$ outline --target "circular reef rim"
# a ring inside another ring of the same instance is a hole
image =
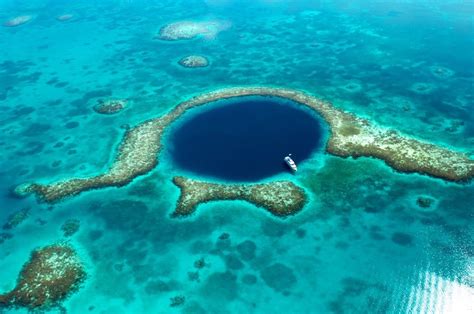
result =
[[[287,98],[318,113],[329,124],[329,137],[326,143],[326,153],[341,157],[370,157],[380,159],[395,170],[407,173],[418,173],[452,182],[463,183],[470,181],[474,176],[474,161],[465,153],[440,146],[402,134],[395,130],[383,127],[338,108],[326,101],[320,99],[305,91],[300,90],[274,87],[246,86],[219,89],[192,97],[180,103],[162,116],[149,119],[127,130],[112,163],[106,170],[87,177],[76,177],[49,183],[30,183],[21,185],[14,190],[20,195],[34,193],[40,201],[51,203],[57,202],[65,198],[77,195],[85,191],[109,187],[120,187],[128,184],[136,178],[148,173],[158,165],[158,155],[162,148],[161,138],[166,128],[186,111],[191,108],[211,103],[216,100],[247,96],[273,96]],[[204,191],[193,191],[193,195],[205,194],[199,202],[207,202],[228,196],[226,193],[208,196]],[[278,205],[283,208],[287,205],[284,198]],[[283,181],[288,187],[293,181]],[[265,203],[254,204],[264,207]],[[248,197],[250,201],[258,198]]]

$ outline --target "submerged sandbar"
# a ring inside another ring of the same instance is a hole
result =
[[[260,87],[237,87],[222,89],[196,96],[179,104],[165,115],[145,121],[127,131],[120,145],[114,161],[108,170],[101,174],[84,178],[73,178],[62,181],[45,184],[37,183],[22,185],[16,190],[19,194],[34,193],[42,200],[46,202],[55,202],[67,197],[75,195],[88,190],[114,186],[122,186],[127,184],[137,177],[147,173],[158,164],[158,153],[162,147],[161,138],[166,127],[191,108],[224,99],[247,96],[268,96],[285,98],[312,109],[322,116],[329,126],[330,136],[326,145],[326,152],[341,157],[359,157],[363,156],[383,159],[390,167],[403,172],[415,172],[428,175],[450,181],[459,182],[471,179],[474,175],[474,161],[464,154],[426,142],[401,135],[396,131],[378,126],[371,122],[337,108],[328,102],[319,99],[305,92],[291,89]]]

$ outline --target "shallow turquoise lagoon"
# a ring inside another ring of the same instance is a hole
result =
[[[19,272],[33,249],[66,240],[78,251],[86,266],[88,276],[78,291],[47,312],[100,313],[473,313],[474,292],[474,183],[455,184],[417,174],[399,174],[379,160],[369,158],[343,159],[317,151],[301,164],[297,174],[281,173],[276,179],[292,180],[309,194],[309,202],[299,214],[285,219],[275,218],[262,209],[240,201],[213,202],[200,206],[194,216],[177,219],[170,217],[180,193],[170,179],[183,172],[163,150],[158,167],[124,187],[90,191],[52,205],[39,202],[32,197],[19,198],[12,193],[15,186],[25,182],[46,182],[97,173],[107,168],[126,129],[152,117],[159,116],[190,97],[219,88],[244,85],[285,87],[303,90],[376,123],[399,130],[406,135],[465,152],[474,158],[474,5],[466,1],[411,1],[399,2],[279,0],[44,1],[0,0],[0,23],[18,16],[31,16],[30,22],[14,27],[0,26],[0,228],[12,214],[28,208],[28,217],[16,227],[0,229],[0,294],[14,288]],[[211,36],[171,42],[156,38],[161,26],[178,21],[217,21],[226,26]],[[128,99],[126,109],[114,115],[100,115],[92,109],[100,99]],[[184,69],[177,62],[190,54],[208,57],[209,67]],[[67,238],[60,227],[69,219],[80,220],[79,231]],[[0,308],[0,313],[27,313],[25,308]],[[171,299],[183,295],[184,303],[173,307]],[[196,269],[195,262],[203,257],[206,267]],[[419,198],[430,200],[430,207],[420,206]],[[57,20],[63,14],[73,14],[71,19]]]

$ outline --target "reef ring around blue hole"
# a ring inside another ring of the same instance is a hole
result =
[[[308,158],[318,150],[322,149],[325,136],[324,121],[317,114],[290,100],[278,97],[244,96],[237,98],[217,101],[211,105],[207,104],[190,110],[174,123],[169,131],[167,147],[172,162],[180,169],[204,177],[211,177],[227,181],[242,182],[253,182],[282,173],[289,171],[282,158],[290,153],[297,164]]]

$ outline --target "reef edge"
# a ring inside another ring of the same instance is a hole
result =
[[[158,164],[157,156],[162,147],[161,138],[166,127],[191,108],[225,99],[248,96],[268,96],[288,99],[314,110],[329,124],[330,135],[325,149],[328,153],[341,157],[373,157],[383,160],[395,170],[408,173],[414,172],[454,182],[464,182],[474,178],[474,161],[463,153],[454,151],[426,142],[404,136],[396,131],[378,126],[369,121],[342,110],[305,92],[291,89],[264,87],[235,87],[222,89],[196,96],[179,104],[165,115],[145,121],[127,131],[120,145],[114,161],[107,171],[99,175],[83,178],[73,178],[48,184],[35,183],[22,185],[15,191],[21,195],[32,193],[36,194],[40,200],[50,203],[58,201],[66,197],[73,196],[85,191],[99,188],[124,186],[140,175],[146,174]]]

